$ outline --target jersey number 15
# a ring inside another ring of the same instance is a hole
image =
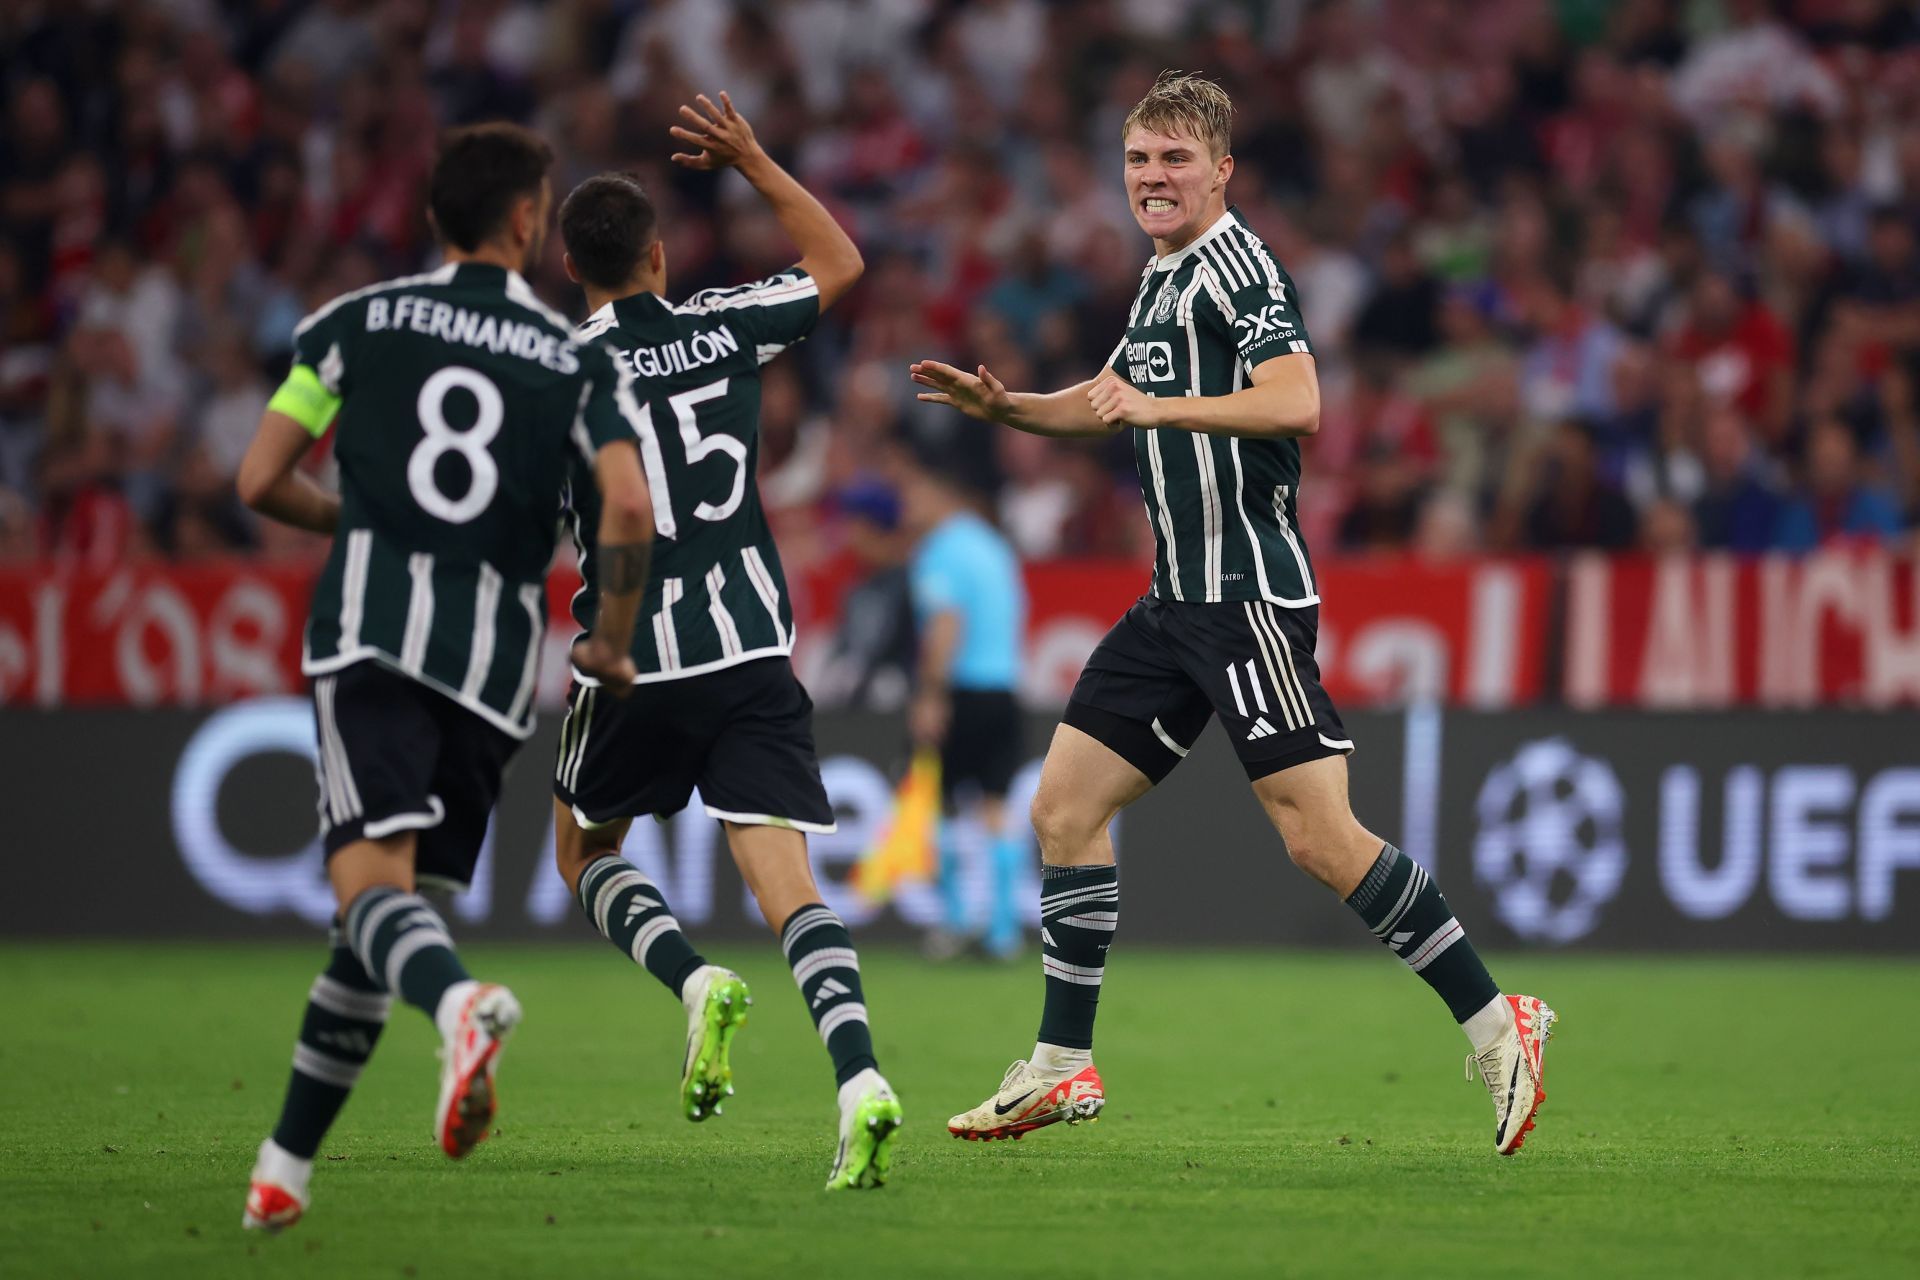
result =
[[[739,509],[744,497],[748,448],[743,440],[721,433],[703,436],[697,424],[696,407],[704,402],[725,397],[730,379],[725,378],[668,397],[683,442],[686,461],[690,467],[717,452],[725,455],[733,461],[733,478],[725,500],[718,504],[703,500],[691,512],[695,518],[711,522],[723,522]],[[653,404],[643,405],[640,415],[641,446],[655,511],[656,527],[661,535],[671,537],[677,534],[665,468],[653,420]]]

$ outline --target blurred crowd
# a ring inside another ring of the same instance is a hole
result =
[[[299,549],[237,508],[230,482],[302,315],[331,296],[431,261],[422,190],[440,127],[502,117],[538,126],[558,149],[557,189],[609,167],[637,171],[660,201],[673,292],[739,281],[785,266],[789,246],[745,185],[668,166],[675,106],[725,87],[770,150],[837,211],[866,251],[868,276],[811,341],[767,370],[760,480],[790,560],[833,554],[843,520],[836,501],[890,435],[946,458],[1025,555],[1144,555],[1148,538],[1127,441],[1075,447],[993,430],[914,401],[905,365],[924,355],[990,365],[1010,386],[1048,389],[1090,376],[1112,350],[1148,252],[1120,191],[1119,121],[1160,69],[1174,65],[1216,76],[1238,104],[1231,198],[1292,273],[1318,353],[1325,408],[1300,501],[1308,543],[1321,552],[1411,548],[1429,556],[1589,547],[1807,549],[1837,540],[1912,544],[1920,517],[1920,252],[1920,19],[1892,0],[969,0],[226,0],[102,1],[0,9],[0,557],[92,560]],[[531,279],[556,307],[581,315],[554,243]]]

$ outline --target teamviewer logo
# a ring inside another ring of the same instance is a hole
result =
[[[1149,381],[1156,382],[1172,381],[1175,377],[1171,347],[1169,343],[1164,341],[1151,341],[1146,344],[1146,367]]]
[[[1142,384],[1173,381],[1176,377],[1171,344],[1165,341],[1128,342],[1126,352],[1128,364],[1128,381],[1137,386]]]

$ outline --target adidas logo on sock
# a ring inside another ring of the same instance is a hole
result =
[[[322,1044],[335,1046],[364,1059],[370,1056],[375,1044],[364,1030],[350,1029],[343,1031],[320,1032],[315,1036]]]
[[[816,1009],[824,1002],[837,996],[851,994],[851,989],[832,977],[828,977],[818,987],[810,1007]]]
[[[1247,742],[1274,735],[1278,732],[1262,717],[1257,717],[1251,730],[1246,736]]]

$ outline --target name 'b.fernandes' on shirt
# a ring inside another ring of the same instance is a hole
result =
[[[334,424],[334,452],[340,469],[341,515],[332,550],[315,588],[303,649],[303,671],[314,676],[375,660],[443,694],[518,738],[532,733],[538,658],[546,624],[545,577],[560,530],[560,497],[574,459],[591,474],[592,457],[605,443],[635,442],[639,415],[631,373],[604,345],[576,339],[566,318],[542,305],[521,277],[498,266],[467,263],[385,282],[335,298],[295,328],[295,368],[271,403],[318,437]]]

